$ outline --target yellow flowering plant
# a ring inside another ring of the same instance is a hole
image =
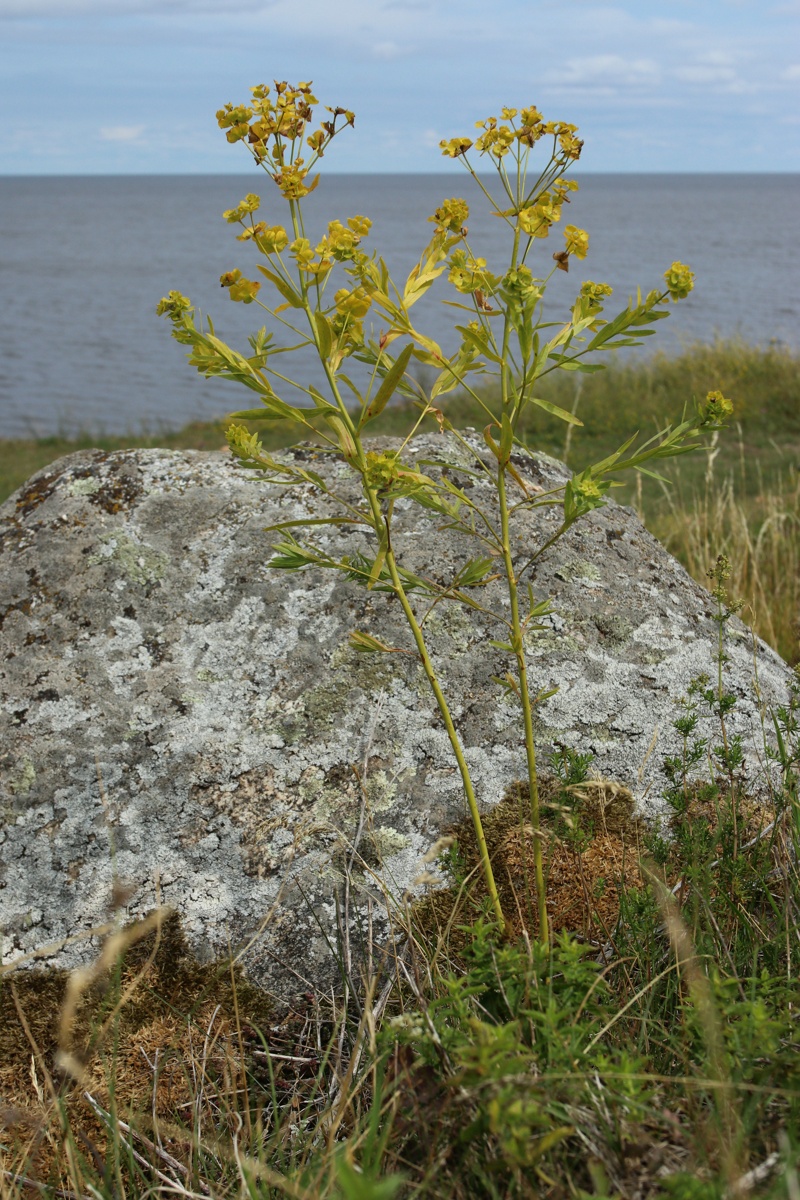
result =
[[[307,520],[275,546],[270,566],[291,571],[311,566],[337,570],[368,588],[392,592],[402,608],[453,749],[475,829],[489,896],[499,927],[505,924],[482,828],[478,801],[455,720],[431,659],[417,603],[452,601],[488,613],[471,590],[500,574],[508,591],[508,611],[489,613],[505,633],[493,646],[516,664],[501,680],[520,704],[527,760],[539,937],[549,940],[532,711],[549,692],[531,692],[525,642],[549,607],[525,577],[540,555],[583,516],[602,505],[618,473],[692,450],[700,434],[718,429],[733,410],[731,402],[716,390],[694,414],[636,447],[636,434],[614,453],[570,479],[559,494],[532,494],[511,462],[515,447],[527,451],[517,432],[524,411],[535,406],[577,426],[580,420],[537,394],[539,381],[554,370],[598,371],[598,356],[614,348],[637,345],[668,312],[665,304],[690,294],[695,276],[677,261],[664,273],[665,287],[638,296],[610,320],[603,315],[611,286],[590,281],[583,282],[566,321],[555,327],[542,316],[548,279],[588,253],[589,234],[569,223],[547,269],[541,263],[541,242],[549,237],[577,184],[563,177],[582,152],[575,125],[545,121],[536,107],[508,108],[478,123],[478,137],[454,137],[441,143],[442,154],[461,162],[509,229],[510,253],[503,267],[492,268],[469,248],[467,201],[446,198],[429,219],[435,231],[402,285],[395,284],[382,258],[361,248],[372,223],[363,215],[332,221],[316,245],[306,234],[302,201],[319,184],[315,169],[335,138],[355,121],[352,111],[332,107],[313,130],[316,101],[309,83],[276,83],[274,90],[259,84],[247,105],[226,104],[216,116],[230,143],[242,142],[273,181],[288,207],[288,226],[255,220],[262,201],[252,192],[223,216],[242,228],[237,240],[253,243],[263,259],[256,268],[274,293],[267,303],[260,283],[233,269],[220,278],[232,301],[256,305],[316,352],[325,375],[326,392],[294,382],[270,363],[279,348],[265,327],[249,338],[251,354],[242,354],[217,338],[211,321],[198,328],[190,300],[175,290],[156,309],[173,323],[173,337],[190,348],[189,360],[200,372],[240,382],[256,394],[260,406],[231,414],[228,443],[243,466],[284,487],[311,482],[338,503],[320,475],[269,455],[248,423],[286,419],[339,455],[361,480],[362,502],[331,522],[356,521],[373,536],[373,555],[337,559],[315,544]],[[480,540],[482,553],[464,563],[451,585],[443,585],[405,569],[391,534],[394,503],[407,496],[453,528]],[[497,515],[487,512],[445,477],[434,479],[413,462],[413,435],[427,419],[452,432],[496,489]],[[461,343],[451,356],[416,326],[411,310],[437,281],[449,282],[467,319],[456,327]],[[377,453],[364,445],[365,430],[397,393],[413,399],[417,409],[402,449]],[[558,530],[520,567],[512,552],[514,516],[545,505],[561,509]],[[455,389],[468,392],[486,414],[482,453],[451,426],[440,398]],[[361,389],[341,369],[351,356],[370,367],[369,384]],[[366,653],[391,651],[368,632],[353,631],[352,645]],[[470,155],[489,161],[498,179],[496,196],[476,172]],[[495,401],[475,389],[473,377],[494,371],[499,383]],[[408,370],[413,359],[435,369],[427,389]],[[272,384],[301,392],[300,403],[281,398]],[[544,164],[529,170],[542,143]],[[364,327],[370,315],[378,334]]]

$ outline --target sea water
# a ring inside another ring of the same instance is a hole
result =
[[[285,206],[272,181],[255,171],[246,176],[0,177],[0,437],[172,429],[253,403],[253,395],[223,380],[203,378],[185,364],[185,349],[170,339],[168,322],[155,316],[156,302],[170,289],[179,289],[214,320],[218,335],[247,351],[247,335],[270,320],[257,305],[231,304],[218,276],[235,267],[256,278],[254,247],[234,240],[238,229],[226,224],[220,215],[252,190],[263,196],[262,217],[272,224],[287,221]],[[690,264],[698,276],[694,292],[657,329],[639,356],[657,348],[672,354],[693,341],[735,336],[760,344],[775,342],[800,349],[800,240],[795,233],[800,206],[800,175],[587,175],[548,240],[538,241],[528,262],[538,277],[553,269],[552,253],[563,245],[561,229],[568,222],[590,230],[589,258],[571,261],[569,274],[557,271],[548,290],[548,319],[563,320],[583,279],[612,284],[611,313],[641,286],[644,292],[661,285],[663,271],[676,259]],[[327,175],[306,202],[308,233],[314,241],[331,218],[364,213],[375,222],[363,249],[376,248],[402,282],[433,231],[427,219],[444,197],[463,196],[473,205],[469,225],[470,247],[502,272],[509,246],[508,225],[494,216],[468,176],[450,175]],[[413,311],[418,325],[450,352],[457,343],[451,327],[469,317],[441,301],[463,299],[443,279]],[[308,351],[281,357],[281,367],[301,383],[319,383],[318,369]],[[275,387],[288,400],[299,399],[286,384]]]

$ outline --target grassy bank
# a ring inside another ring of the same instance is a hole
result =
[[[521,432],[530,446],[563,458],[576,470],[612,452],[636,428],[646,438],[717,387],[736,402],[736,422],[707,452],[690,455],[665,466],[669,488],[649,478],[635,477],[614,493],[619,501],[636,505],[648,526],[701,582],[719,552],[728,555],[733,569],[732,591],[746,602],[757,631],[792,663],[799,658],[797,625],[800,594],[800,359],[782,348],[757,348],[731,340],[692,347],[678,357],[611,361],[606,371],[586,376],[562,374],[543,381],[542,396],[575,413],[586,424],[571,429],[539,409]],[[64,454],[95,445],[108,450],[138,446],[209,450],[224,447],[224,427],[222,423],[192,424],[179,431],[161,435],[0,440],[0,501],[34,472]],[[484,427],[487,417],[470,397],[444,397],[444,409],[455,427]],[[411,414],[401,407],[388,408],[374,426],[376,434],[398,434],[407,431]],[[296,439],[296,428],[286,423],[263,425],[262,439],[269,448],[288,446]],[[238,402],[231,388],[231,404]]]

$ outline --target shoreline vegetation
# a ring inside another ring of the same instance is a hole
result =
[[[634,505],[648,527],[700,583],[707,584],[707,572],[720,553],[731,562],[730,593],[745,601],[744,619],[793,666],[800,659],[798,622],[800,618],[800,354],[779,345],[753,346],[740,339],[719,339],[709,344],[695,343],[673,357],[660,352],[638,364],[612,359],[606,370],[592,375],[552,376],[542,388],[543,397],[587,420],[587,429],[567,425],[537,408],[534,423],[523,424],[521,432],[531,448],[547,452],[577,470],[615,450],[630,430],[638,428],[645,439],[668,421],[675,422],[713,387],[719,387],[736,404],[733,427],[716,437],[707,452],[669,461],[660,468],[669,485],[641,476],[612,492],[617,502]],[[179,430],[110,435],[83,435],[0,440],[0,503],[35,472],[62,456],[83,449],[167,448],[227,451],[224,420],[192,423]],[[486,419],[470,398],[456,394],[447,398],[442,408],[455,427],[482,427]],[[253,425],[268,451],[288,446],[297,440],[296,425],[275,421]],[[388,407],[373,426],[375,436],[393,436],[408,429],[408,407],[402,404]]]
[[[774,743],[763,778],[749,774],[728,716],[738,699],[725,689],[725,628],[741,597],[752,611],[741,614],[790,661],[796,661],[800,582],[800,356],[784,349],[722,341],[589,376],[580,391],[570,378],[547,397],[591,419],[591,434],[543,419],[526,431],[529,444],[581,468],[638,426],[645,438],[716,384],[734,399],[736,424],[702,453],[669,463],[672,486],[647,478],[617,492],[712,593],[720,630],[714,683],[704,676],[692,681],[673,722],[684,751],[665,761],[664,819],[650,828],[637,819],[631,791],[596,774],[591,755],[562,745],[543,766],[541,839],[553,940],[548,944],[531,939],[533,837],[526,783],[517,783],[484,819],[486,843],[503,889],[503,907],[520,918],[503,938],[493,923],[474,828],[469,818],[436,843],[421,862],[440,867],[440,878],[422,873],[418,897],[382,895],[393,922],[393,942],[378,945],[366,929],[361,970],[342,931],[332,947],[341,971],[341,995],[304,994],[292,1008],[279,1008],[248,984],[234,960],[198,964],[189,956],[178,918],[165,908],[113,932],[94,968],[73,972],[0,968],[0,1200],[144,1200],[534,1200],[800,1200],[800,1033],[798,1022],[797,946],[800,917],[800,675],[784,707],[764,716],[763,739]],[[0,498],[63,454],[86,448],[222,449],[224,421],[154,436],[0,441]],[[353,852],[339,892],[340,931],[350,930]],[[482,426],[475,409],[457,396],[446,405],[452,424]],[[291,444],[295,432],[274,422],[263,439],[270,450]],[[390,436],[407,425],[399,410],[386,409],[375,433]]]

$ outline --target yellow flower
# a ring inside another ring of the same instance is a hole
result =
[[[724,396],[722,392],[717,390],[707,392],[705,410],[703,415],[705,420],[718,421],[732,415],[734,408],[733,402]]]
[[[352,231],[360,238],[366,237],[371,229],[372,223],[371,219],[362,215],[357,215],[348,219],[347,224]]]
[[[260,229],[257,225],[255,235],[258,247],[266,254],[279,253],[288,245],[288,236],[286,230],[281,226],[262,226]]]
[[[156,315],[166,315],[174,324],[180,322],[185,311],[192,309],[191,301],[177,290],[171,290],[167,297],[163,297],[159,302],[156,309]]]
[[[261,286],[259,282],[251,281],[243,277],[240,270],[235,269],[222,275],[220,281],[221,286],[229,289],[230,299],[235,302],[252,303],[259,291]]]
[[[298,158],[292,163],[286,165],[283,170],[273,175],[274,180],[287,200],[296,199],[301,199],[308,195],[313,188],[305,184],[309,172],[304,169],[303,160]]]
[[[245,426],[233,424],[226,429],[226,438],[233,454],[239,459],[256,459],[262,450],[262,443],[257,434],[251,434]]]
[[[459,137],[440,141],[440,147],[444,156],[455,158],[464,155],[470,149],[473,144],[469,138],[463,137]]]
[[[325,256],[331,256],[338,261],[346,261],[353,258],[362,236],[358,231],[362,229],[366,233],[372,223],[365,217],[357,217],[349,219],[347,227],[337,220],[330,222],[328,226],[328,232],[316,248],[318,254]]]
[[[567,225],[564,230],[564,234],[567,254],[570,254],[581,260],[585,258],[588,251],[589,239],[589,234],[584,230],[578,228],[573,225]]]
[[[219,127],[224,129],[228,128],[237,127],[247,123],[253,115],[253,109],[246,106],[234,106],[228,102],[216,115]]]
[[[502,107],[501,111],[501,115],[504,120],[513,120],[518,114],[518,110],[515,108]]]
[[[521,109],[521,119],[524,126],[535,126],[542,124],[542,115],[534,105]]]
[[[574,136],[571,132],[559,136],[559,144],[564,155],[569,159],[576,160],[580,157],[583,145],[583,141]]]
[[[352,316],[359,320],[365,317],[371,306],[371,297],[364,287],[357,287],[351,291],[345,288],[338,290],[334,297],[337,310],[342,314]]]
[[[672,300],[676,302],[680,299],[685,298],[693,290],[695,275],[688,266],[676,261],[671,266],[663,275]]]
[[[529,236],[543,238],[548,236],[550,225],[560,220],[561,197],[551,197],[550,193],[544,192],[537,199],[537,203],[520,210],[519,217],[520,229]]]
[[[535,303],[542,295],[541,289],[537,286],[541,281],[535,280],[529,267],[523,265],[518,268],[509,270],[502,279],[501,287],[504,294],[508,297]]]
[[[297,238],[290,244],[289,248],[290,252],[297,262],[299,267],[303,268],[314,259],[314,252],[311,247],[310,242],[307,238]]]
[[[506,155],[516,138],[516,133],[508,126],[501,126],[497,127],[491,126],[476,140],[475,147],[481,153],[488,153],[498,159]]]
[[[603,297],[612,295],[613,289],[610,285],[603,283],[595,283],[591,281],[585,281],[581,286],[580,292],[581,296],[588,298],[593,305],[602,305]]]
[[[432,216],[428,218],[428,222],[436,222],[437,232],[449,231],[456,233],[460,233],[469,216],[469,208],[467,202],[462,199],[452,198],[444,201]]]
[[[236,208],[223,212],[224,219],[229,223],[235,223],[243,220],[245,216],[257,211],[260,206],[260,197],[254,194],[250,193],[245,198]]]
[[[486,260],[482,258],[474,259],[463,250],[458,250],[453,252],[449,261],[448,281],[462,294],[470,294],[478,290],[490,293],[494,290],[495,280],[486,270]]]
[[[398,459],[399,455],[397,451],[387,451],[383,453],[369,452],[366,457],[367,469],[365,473],[365,480],[369,486],[380,492],[388,490],[397,479],[399,466]]]

